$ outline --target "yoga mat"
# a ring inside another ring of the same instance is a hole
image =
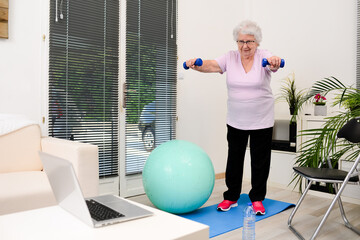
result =
[[[184,214],[180,214],[179,216],[198,222],[208,225],[210,229],[209,232],[209,237],[211,238],[219,235],[239,228],[243,226],[243,211],[246,206],[248,202],[251,202],[247,194],[241,194],[240,198],[238,201],[238,207],[232,208],[228,212],[223,212],[217,211],[217,204],[210,206],[198,209],[192,212]],[[294,204],[270,199],[266,199],[262,202],[266,210],[266,215],[256,215],[256,222],[266,218],[270,217],[283,211],[291,207],[295,206]]]

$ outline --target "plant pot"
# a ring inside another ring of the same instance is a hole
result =
[[[327,106],[325,105],[314,105],[314,116],[326,116],[327,114]]]
[[[296,147],[296,143],[297,127],[297,123],[295,122],[291,122],[289,126],[289,137],[290,147]]]
[[[295,108],[294,107],[290,107],[289,109],[290,111],[290,115],[294,115],[295,111]]]

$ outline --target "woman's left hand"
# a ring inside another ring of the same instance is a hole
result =
[[[281,62],[281,58],[276,56],[273,56],[267,59],[269,63],[270,64],[269,69],[274,72],[275,71],[277,71],[280,67]]]

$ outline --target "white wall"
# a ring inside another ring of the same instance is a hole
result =
[[[312,83],[325,77],[334,76],[346,84],[354,84],[356,76],[355,66],[356,62],[356,1],[324,0],[276,0],[270,1],[266,0],[220,1],[211,0],[203,1],[179,0],[179,74],[181,78],[178,83],[178,138],[191,141],[203,147],[213,161],[216,173],[220,173],[225,171],[227,153],[226,130],[226,95],[225,75],[215,74],[205,74],[189,70],[185,72],[181,65],[183,61],[190,58],[199,57],[206,59],[213,59],[237,47],[232,38],[232,29],[241,21],[248,18],[257,22],[262,27],[263,40],[260,46],[285,59],[287,66],[272,76],[272,92],[276,95],[279,91],[281,80],[294,70],[297,86],[301,89],[311,87]],[[276,103],[275,110],[276,118],[290,117],[286,103]],[[303,113],[312,113],[312,105],[304,109]]]
[[[41,58],[42,30],[42,11],[42,4],[40,0],[31,1],[9,0],[9,39],[0,39],[0,113],[9,113],[22,114],[27,116],[31,119],[40,123],[41,119],[42,97],[42,83],[41,79],[42,71]]]
[[[178,113],[179,119],[177,127],[178,138],[191,141],[202,147],[209,155],[213,161],[216,173],[224,172],[225,168],[227,146],[226,139],[226,98],[225,74],[206,74],[183,70],[182,65],[183,61],[189,58],[198,57],[205,59],[213,59],[237,47],[232,39],[232,28],[241,21],[248,18],[258,22],[263,29],[263,41],[261,46],[286,59],[286,68],[273,75],[273,93],[278,92],[280,80],[294,70],[299,89],[309,87],[316,80],[333,75],[349,85],[355,82],[356,34],[356,1],[326,0],[272,0],[229,0],[225,1],[205,0],[194,1],[190,0],[178,0],[178,19],[179,75],[183,77],[178,82]],[[9,4],[9,39],[0,39],[0,113],[11,113],[24,114],[41,124],[42,118],[46,113],[46,74],[47,64],[45,52],[46,42],[42,40],[42,33],[46,34],[48,10],[48,1],[42,0],[29,1],[11,0]],[[286,103],[278,103],[275,110],[277,116],[288,115]],[[41,125],[45,135],[44,124]]]

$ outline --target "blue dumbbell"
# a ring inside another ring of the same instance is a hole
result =
[[[262,63],[262,67],[267,67],[265,66],[270,65],[266,58],[263,58]],[[281,68],[283,68],[285,64],[285,63],[284,59],[281,59],[280,69]]]
[[[203,64],[203,62],[201,58],[197,58],[194,64],[194,65],[198,66],[202,66]],[[186,62],[184,62],[183,65],[184,69],[187,70],[190,68],[186,65]]]

